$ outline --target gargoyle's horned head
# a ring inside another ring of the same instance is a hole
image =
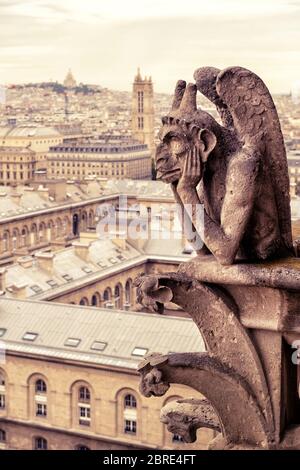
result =
[[[214,131],[218,131],[219,125],[209,114],[200,109],[197,109],[196,100],[197,87],[193,84],[186,85],[185,81],[179,80],[176,86],[171,110],[169,114],[162,118],[162,127],[159,135],[161,142],[157,147],[156,156],[156,162],[157,178],[169,183],[175,182],[179,180],[183,170],[185,158],[189,152],[196,150],[203,164],[216,145],[217,139]]]

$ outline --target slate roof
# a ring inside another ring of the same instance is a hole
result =
[[[7,299],[3,298],[0,301],[0,329],[6,330],[4,334],[0,339],[2,348],[4,344],[7,351],[15,351],[26,354],[51,357],[64,360],[81,361],[94,364],[135,369],[142,357],[132,354],[135,348],[143,348],[148,352],[160,352],[164,354],[171,352],[200,352],[205,350],[204,343],[195,324],[189,319],[153,314],[129,312],[91,307],[22,300]],[[105,349],[101,352],[90,349],[95,341],[107,343]],[[80,340],[77,347],[65,345],[67,338],[76,338]],[[35,333],[38,337],[33,341],[23,339],[25,333]]]

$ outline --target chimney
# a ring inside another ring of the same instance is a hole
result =
[[[19,283],[19,284],[16,283],[10,286],[12,291],[13,296],[18,299],[22,300],[26,299],[27,296],[26,293],[27,284],[23,283]]]
[[[89,259],[89,251],[90,243],[84,243],[76,241],[72,243],[73,248],[74,246],[76,256],[77,256],[84,260],[84,261],[88,261]]]
[[[7,272],[6,268],[0,268],[0,290],[1,292],[5,292],[6,288],[6,272]]]
[[[12,199],[16,204],[20,204],[22,196],[22,193],[17,192],[16,188],[13,188],[12,192],[11,192],[10,196]]]
[[[37,190],[37,192],[43,199],[48,200],[49,196],[49,189],[40,185]]]
[[[86,232],[80,232],[80,243],[90,243],[94,241],[99,240],[99,236],[96,231],[90,231]]]
[[[39,252],[35,254],[36,260],[37,258],[38,267],[51,273],[53,272],[55,254],[50,252]]]
[[[17,259],[18,264],[24,268],[27,268],[32,267],[33,263],[33,258],[30,256],[25,256]]]

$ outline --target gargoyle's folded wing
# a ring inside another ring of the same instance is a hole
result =
[[[218,74],[216,81],[216,93],[227,107],[233,119],[234,127],[241,141],[248,147],[252,147],[262,155],[265,163],[269,166],[272,177],[274,193],[275,195],[282,238],[287,248],[292,249],[291,221],[288,168],[284,143],[279,120],[273,100],[266,86],[260,78],[252,72],[241,67],[229,67]]]
[[[219,69],[212,67],[201,67],[194,72],[194,77],[198,91],[199,91],[215,105],[218,112],[220,116],[223,126],[229,128],[233,128],[233,120],[229,110],[218,94],[216,88],[216,83],[218,75],[221,71]]]

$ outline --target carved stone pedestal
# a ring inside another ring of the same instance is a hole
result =
[[[141,391],[145,396],[165,394],[171,383],[184,384],[204,394],[205,400],[181,400],[168,404],[162,409],[161,418],[171,432],[181,435],[186,442],[196,441],[196,430],[201,427],[209,427],[221,432],[210,444],[211,449],[291,449],[300,448],[300,402],[298,392],[296,340],[300,340],[300,261],[295,258],[259,264],[237,264],[222,267],[211,255],[182,264],[177,272],[154,277],[144,277],[140,285],[140,297],[152,302],[162,302],[166,296],[186,311],[197,325],[205,341],[207,352],[162,355],[156,354],[149,356],[140,364],[141,382]]]

